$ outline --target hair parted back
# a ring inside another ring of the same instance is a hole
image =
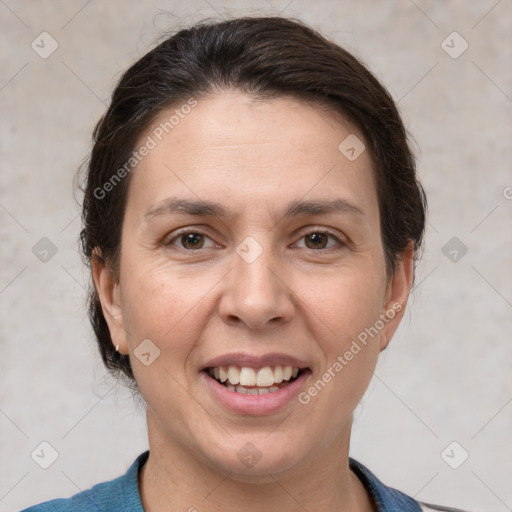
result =
[[[121,77],[113,93],[109,108],[95,127],[93,134],[93,146],[86,170],[82,216],[81,246],[84,258],[89,265],[92,257],[101,257],[117,276],[124,213],[130,178],[129,173],[106,194],[97,193],[131,157],[137,142],[159,113],[193,97],[198,100],[208,94],[229,89],[239,90],[256,98],[266,99],[290,95],[326,107],[335,114],[340,114],[359,130],[372,157],[376,180],[381,222],[381,232],[387,267],[392,272],[398,259],[412,240],[416,255],[421,247],[425,225],[426,205],[425,195],[416,175],[415,160],[407,142],[407,133],[392,97],[373,75],[357,58],[299,21],[277,17],[249,17],[211,23],[201,23],[180,31],[166,39],[132,65]],[[104,363],[110,371],[126,376],[136,389],[129,357],[115,351],[98,295],[92,286],[89,295],[89,315]]]

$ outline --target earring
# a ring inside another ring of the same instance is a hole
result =
[[[116,347],[116,352],[119,352],[119,344],[117,344]]]

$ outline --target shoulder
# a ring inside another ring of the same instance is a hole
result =
[[[31,507],[21,512],[102,512],[106,511],[109,498],[112,482],[105,482],[96,485],[90,489],[79,493],[69,498],[63,499],[57,499],[45,502]]]
[[[90,489],[81,492],[67,499],[58,499],[42,503],[25,509],[20,512],[109,512],[113,510],[123,510],[123,512],[143,512],[138,487],[138,476],[140,469],[148,458],[149,453],[147,450],[135,460],[126,473],[122,476],[110,481],[97,484]]]
[[[378,512],[466,512],[459,509],[444,507],[418,502],[413,498],[396,489],[389,487],[384,484],[366,467],[350,457],[349,461],[351,470],[356,474],[363,484],[370,496]]]
[[[419,503],[421,512],[440,512],[438,511],[445,512],[468,512],[461,509],[452,508],[448,507],[443,507],[436,505],[421,503]]]
[[[83,491],[69,498],[63,499],[56,499],[36,505],[22,511],[23,512],[105,512],[112,509],[109,508],[117,497],[117,482],[115,480],[108,482],[104,482],[96,485],[90,489]]]

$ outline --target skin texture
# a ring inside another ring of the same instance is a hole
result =
[[[349,134],[358,132],[345,121],[294,98],[256,100],[236,91],[218,93],[199,100],[197,105],[138,165],[131,178],[123,226],[119,276],[114,276],[99,260],[93,259],[93,275],[115,346],[130,357],[138,386],[146,402],[150,453],[139,483],[145,511],[189,510],[208,511],[319,510],[364,511],[373,510],[363,487],[347,465],[352,413],[368,386],[379,355],[393,335],[403,315],[412,280],[412,251],[407,249],[392,276],[386,273],[377,197],[369,151],[365,151],[354,161],[349,161],[337,148]],[[280,411],[260,416],[236,414],[219,405],[198,372],[209,359],[235,351],[258,355],[279,351],[307,362],[312,373],[301,391],[307,391],[349,348],[355,338],[395,304],[403,306],[350,362],[305,406],[295,399]],[[278,213],[294,200],[329,200],[342,198],[362,211],[281,218]],[[228,218],[162,212],[147,216],[170,197],[219,202],[228,210]],[[143,339],[149,339],[160,349],[160,356],[147,367],[132,354]],[[262,252],[254,262],[248,264],[235,250],[249,235],[259,242]],[[244,465],[236,454],[250,441],[262,456],[252,468]],[[186,228],[205,235],[188,245],[176,230]],[[310,234],[318,229],[334,235],[313,241]],[[158,117],[141,141],[170,113]]]

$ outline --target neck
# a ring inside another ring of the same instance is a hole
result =
[[[268,472],[255,483],[239,479],[233,474],[225,472],[198,460],[197,455],[191,453],[189,448],[172,442],[159,427],[158,422],[148,409],[148,427],[150,455],[139,476],[139,486],[144,512],[169,512],[177,510],[192,512],[237,512],[241,510],[252,512],[264,510],[279,510],[283,512],[334,510],[338,512],[370,512],[374,510],[365,489],[357,477],[348,467],[348,453],[351,424],[347,425],[346,431],[324,453],[287,471],[276,474]]]

